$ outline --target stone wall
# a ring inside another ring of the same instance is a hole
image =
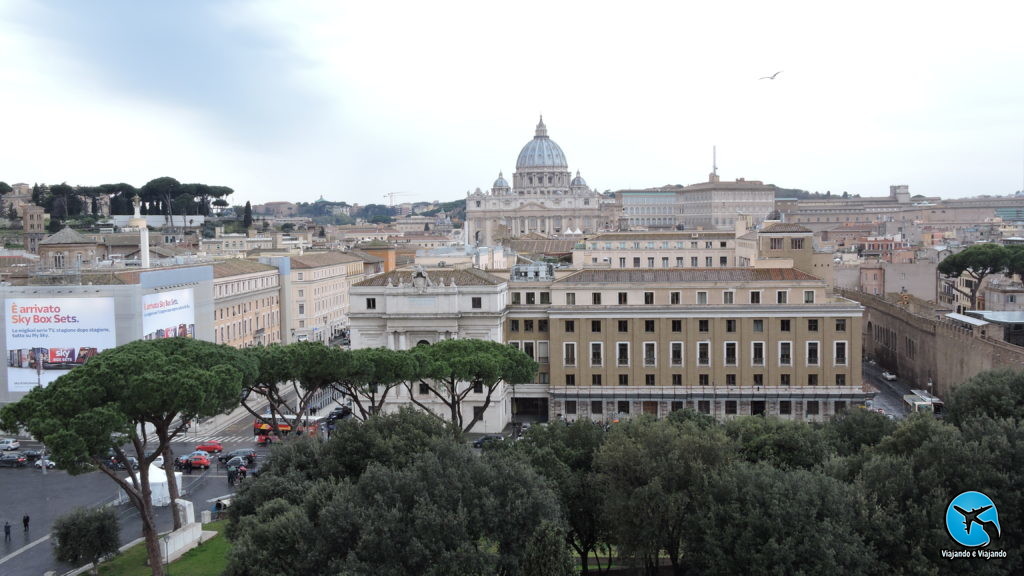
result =
[[[910,387],[927,390],[929,381],[933,384],[932,392],[944,399],[953,388],[982,371],[1006,368],[1024,370],[1024,348],[1009,344],[999,339],[1001,331],[997,325],[972,328],[945,318],[946,310],[936,309],[925,301],[911,297],[902,305],[897,294],[885,299],[853,290],[841,290],[842,295],[865,306],[863,349],[864,357],[876,360],[881,367],[894,371]]]

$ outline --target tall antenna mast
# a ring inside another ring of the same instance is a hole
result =
[[[712,173],[717,176],[717,158],[716,147],[717,146],[713,145],[713,171]]]

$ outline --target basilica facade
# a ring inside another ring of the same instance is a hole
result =
[[[552,238],[617,230],[623,215],[621,203],[612,195],[603,195],[589,188],[578,170],[574,178],[570,173],[565,155],[560,146],[549,137],[542,117],[536,128],[535,137],[523,147],[518,157],[511,186],[501,172],[488,193],[478,189],[467,197],[466,212],[467,239],[472,245],[485,246],[499,244],[503,240],[534,234]]]

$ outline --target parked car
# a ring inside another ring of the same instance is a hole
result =
[[[47,469],[51,469],[55,468],[55,464],[52,460],[41,458],[35,461],[34,465],[37,469],[41,469],[45,465]]]
[[[18,450],[20,447],[20,442],[18,439],[10,438],[0,439],[0,450],[7,451]]]
[[[20,452],[30,461],[35,461],[39,459],[43,456],[43,450],[30,449],[28,450],[24,450]]]
[[[499,441],[503,441],[504,437],[500,435],[486,435],[476,439],[472,444],[473,448],[483,448],[487,444],[493,442]]]
[[[0,455],[0,467],[6,467],[19,468],[24,467],[27,463],[27,458],[19,452],[5,452]]]
[[[883,371],[881,375],[882,378],[888,381],[893,381],[897,380],[897,375],[894,373],[887,371]]]
[[[207,441],[196,446],[196,451],[202,451],[210,453],[219,453],[223,451],[221,443],[217,441]]]
[[[162,454],[159,454],[153,460],[151,464],[163,469],[164,463],[164,458]],[[149,459],[154,453],[154,451],[145,451],[145,459]]]
[[[244,448],[232,451],[226,454],[221,454],[218,458],[220,462],[225,463],[236,457],[242,457],[246,462],[249,467],[254,464],[257,458],[256,451],[250,448]]]
[[[242,467],[249,467],[250,465],[244,457],[240,456],[235,456],[224,463],[225,467],[229,469],[237,468]]]

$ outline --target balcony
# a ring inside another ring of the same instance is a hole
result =
[[[644,365],[647,366],[654,366],[656,365],[656,361],[655,357],[651,356],[648,356],[644,358]]]
[[[782,354],[779,361],[781,365],[790,365],[791,363],[791,356],[788,354]]]

